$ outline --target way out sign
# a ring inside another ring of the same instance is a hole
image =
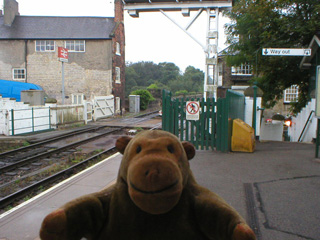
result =
[[[267,56],[311,56],[311,49],[289,48],[288,49],[282,48],[263,48],[262,51],[262,55]]]
[[[186,104],[186,120],[199,120],[199,116],[200,104],[198,101],[187,101]]]

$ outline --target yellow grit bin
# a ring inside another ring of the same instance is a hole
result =
[[[232,134],[231,141],[231,151],[244,152],[254,152],[255,148],[255,142],[254,129],[246,123],[240,119],[234,119],[233,122]]]

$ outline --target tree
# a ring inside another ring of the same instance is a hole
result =
[[[139,63],[134,63],[127,66],[127,68],[133,68],[137,75],[137,79],[136,81],[138,86],[147,86],[151,84],[154,81],[160,78],[161,78],[161,74],[160,67],[156,64],[152,62],[137,62]]]
[[[190,91],[188,92],[202,92],[203,90],[204,73],[199,69],[196,69],[196,68],[192,66],[188,66],[185,71],[185,72],[183,76],[184,81],[188,81],[191,82],[192,86]]]
[[[161,92],[161,89],[167,89],[173,92],[184,90],[188,92],[202,92],[203,90],[204,73],[202,71],[191,66],[188,66],[183,74],[181,73],[179,68],[173,63],[169,63],[165,62],[157,64],[150,62],[140,62],[136,63],[128,63],[126,66],[126,95],[128,96],[133,90],[148,89],[157,96],[160,95],[155,92]]]
[[[160,80],[159,80],[162,84],[167,85],[169,81],[176,80],[177,80],[180,74],[180,69],[174,63],[170,63],[164,62],[163,63],[159,63],[159,66],[161,70],[161,76]]]
[[[134,68],[130,67],[126,67],[125,72],[126,79],[125,88],[125,95],[128,96],[132,90],[133,87],[137,86],[137,82],[139,77],[137,73],[135,72]]]
[[[298,85],[300,90],[299,105],[303,105],[308,99],[307,93],[309,78],[308,72],[299,69],[300,57],[273,57],[261,56],[262,48],[307,48],[309,43],[316,31],[320,29],[320,4],[319,0],[236,0],[232,11],[227,15],[231,18],[232,22],[227,28],[229,48],[227,52],[231,55],[227,58],[228,65],[239,65],[242,63],[247,62],[252,64],[255,77],[252,81],[257,81],[259,86],[264,92],[263,100],[266,107],[272,107],[282,96],[284,90],[294,84]],[[298,109],[298,105],[296,105],[296,112]]]

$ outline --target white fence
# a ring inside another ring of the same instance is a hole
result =
[[[45,106],[31,106],[22,102],[18,102],[0,96],[0,134],[8,136],[13,135],[22,134],[53,129],[57,128],[60,125],[70,124],[80,122],[87,124],[88,121],[96,120],[103,117],[114,116],[114,96],[105,96],[97,97],[97,101],[93,103],[84,101],[83,104],[69,105],[46,104]]]
[[[316,138],[317,119],[315,116],[314,112],[316,103],[316,99],[312,99],[301,111],[297,116],[292,118],[292,126],[288,128],[288,134],[290,138],[290,141],[295,142],[301,141],[302,142],[312,142],[313,138]],[[306,126],[308,119],[310,115],[310,120]]]
[[[110,95],[112,96],[100,96],[94,97],[94,104],[93,102],[94,113],[93,117],[94,121],[98,120],[98,119],[107,117],[115,115],[114,114],[114,96]]]

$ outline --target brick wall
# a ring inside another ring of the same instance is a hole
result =
[[[124,26],[123,9],[123,5],[121,0],[115,0],[115,20],[116,26],[113,33],[112,46],[113,44],[113,59],[112,63],[113,79],[113,92],[115,96],[116,97],[120,97],[121,101],[121,109],[125,107],[124,105],[125,101],[125,91],[124,93],[125,85],[125,43]],[[116,67],[120,67],[120,83],[116,83]],[[117,43],[120,44],[120,54],[116,54],[117,44]]]

